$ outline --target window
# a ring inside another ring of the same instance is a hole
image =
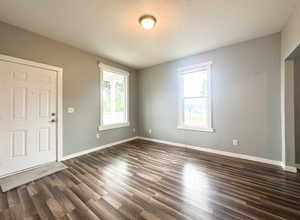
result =
[[[179,78],[180,84],[179,89],[180,87],[179,114],[179,122],[178,129],[187,129],[203,131],[213,132],[212,123],[212,110],[211,87],[211,62],[203,64],[190,66],[178,69],[180,75]]]
[[[100,70],[101,106],[100,129],[101,130],[116,128],[127,126],[129,126],[128,115],[128,83],[129,73],[123,70],[118,69],[104,64],[99,64]]]

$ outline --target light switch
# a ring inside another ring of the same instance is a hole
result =
[[[67,109],[68,113],[74,113],[75,109],[72,107],[70,107]]]
[[[239,140],[236,139],[232,140],[233,147],[234,146],[238,146],[239,144]]]

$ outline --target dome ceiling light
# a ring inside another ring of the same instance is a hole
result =
[[[139,18],[139,22],[143,29],[144,28],[146,30],[151,30],[155,25],[157,21],[155,17],[151,15],[144,15]]]

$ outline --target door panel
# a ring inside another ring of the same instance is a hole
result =
[[[48,107],[52,106],[50,104],[50,91],[48,90],[40,90],[39,95],[39,115],[40,119],[47,118],[51,117],[50,116],[50,108]]]
[[[47,128],[40,128],[39,131],[39,150],[40,152],[45,151],[49,151],[51,150],[50,145],[50,138],[48,137],[52,136],[50,134],[50,130],[47,126]]]
[[[56,141],[57,129],[56,124],[56,101],[57,79],[57,72],[36,67],[5,61],[0,61],[0,155],[0,176],[4,175],[56,160],[56,150],[57,152]],[[53,118],[55,122],[50,122]]]
[[[24,130],[18,130],[20,131],[16,131],[10,132],[10,141],[9,146],[11,158],[13,158],[21,156],[26,156],[27,148],[27,132]]]
[[[11,110],[12,116],[12,120],[26,120],[26,109],[28,105],[27,104],[27,89],[25,88],[16,87],[11,89],[11,96],[12,112]]]

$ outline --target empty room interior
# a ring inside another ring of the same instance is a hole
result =
[[[74,220],[124,220],[143,219],[147,220],[276,219],[300,219],[300,0],[62,0],[0,0],[0,220],[32,220],[43,219]]]

